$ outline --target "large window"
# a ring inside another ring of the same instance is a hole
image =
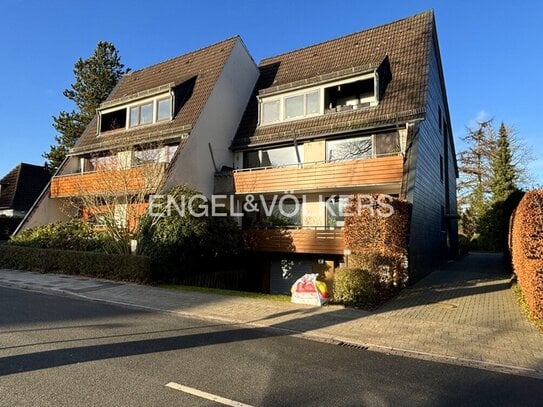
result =
[[[291,165],[299,163],[298,158],[298,154],[300,162],[303,162],[303,147],[299,145],[296,152],[296,146],[289,146],[280,148],[257,150],[259,151],[248,151],[244,153],[244,161],[243,168],[270,167],[274,167]]]
[[[399,135],[397,131],[385,133],[368,136],[356,137],[344,139],[328,141],[326,143],[326,159],[329,161],[335,161],[361,159],[365,159],[392,155],[396,155],[400,152]]]
[[[354,160],[355,159],[366,159],[372,157],[372,136],[360,137],[330,141],[326,141],[326,156],[328,161]]]

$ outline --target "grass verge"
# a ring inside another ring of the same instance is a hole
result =
[[[521,289],[520,285],[516,282],[512,286],[512,290],[515,297],[523,313],[530,322],[540,330],[543,331],[543,319],[539,319],[535,317],[526,302]]]
[[[186,291],[229,296],[260,299],[283,302],[290,302],[291,297],[287,295],[275,294],[268,294],[262,293],[241,291],[221,289],[200,287],[196,286],[179,285],[171,284],[161,284],[159,287],[173,290]]]

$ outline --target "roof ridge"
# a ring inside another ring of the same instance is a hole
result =
[[[131,71],[122,76],[124,77],[132,75],[132,74],[140,72],[157,66],[168,62],[194,54],[230,41],[237,39],[241,39],[240,35],[236,35],[217,42],[197,49],[180,55],[175,56],[159,62],[146,66],[137,70]]]
[[[260,67],[267,61],[271,60],[293,53],[320,46],[328,43],[346,38],[365,32],[369,32],[377,29],[381,29],[386,26],[398,23],[402,21],[425,15],[434,16],[434,12],[433,9],[429,9],[422,12],[414,14],[410,16],[401,18],[393,21],[376,26],[368,28],[358,31],[347,34],[337,37],[332,38],[318,43],[309,45],[296,49],[288,51],[269,57],[265,58],[260,61],[259,66]]]
[[[33,164],[29,163],[21,162],[19,165],[28,167],[43,168],[45,167],[42,165]]]

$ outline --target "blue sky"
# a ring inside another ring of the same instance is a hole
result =
[[[458,138],[465,134],[465,127],[478,118],[494,117],[515,127],[523,139],[533,147],[536,160],[530,166],[538,184],[543,184],[543,139],[538,119],[543,118],[543,76],[540,71],[543,60],[542,32],[543,2],[535,1],[512,2],[480,1],[316,1],[169,1],[142,2],[112,1],[46,1],[3,0],[0,16],[0,120],[0,176],[22,161],[39,164],[43,163],[42,152],[47,151],[55,136],[51,116],[62,110],[70,110],[74,107],[61,93],[73,80],[73,65],[77,58],[90,56],[98,40],[112,41],[119,50],[126,66],[138,69],[239,34],[257,62],[264,57],[287,51],[402,18],[431,8],[435,10],[452,120],[458,151],[463,147]]]

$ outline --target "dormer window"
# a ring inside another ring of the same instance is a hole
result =
[[[373,72],[358,76],[314,86],[309,88],[293,91],[288,91],[279,95],[264,96],[260,98],[260,125],[265,125],[306,118],[329,113],[347,110],[367,108],[378,104],[376,72]]]
[[[113,107],[106,109],[100,111],[100,125],[99,127],[100,133],[116,130],[126,130],[144,125],[148,125],[162,121],[171,120],[173,115],[172,106],[173,94],[169,92],[160,94],[154,97],[150,97],[142,100],[135,101],[129,104],[128,103],[121,107]]]

